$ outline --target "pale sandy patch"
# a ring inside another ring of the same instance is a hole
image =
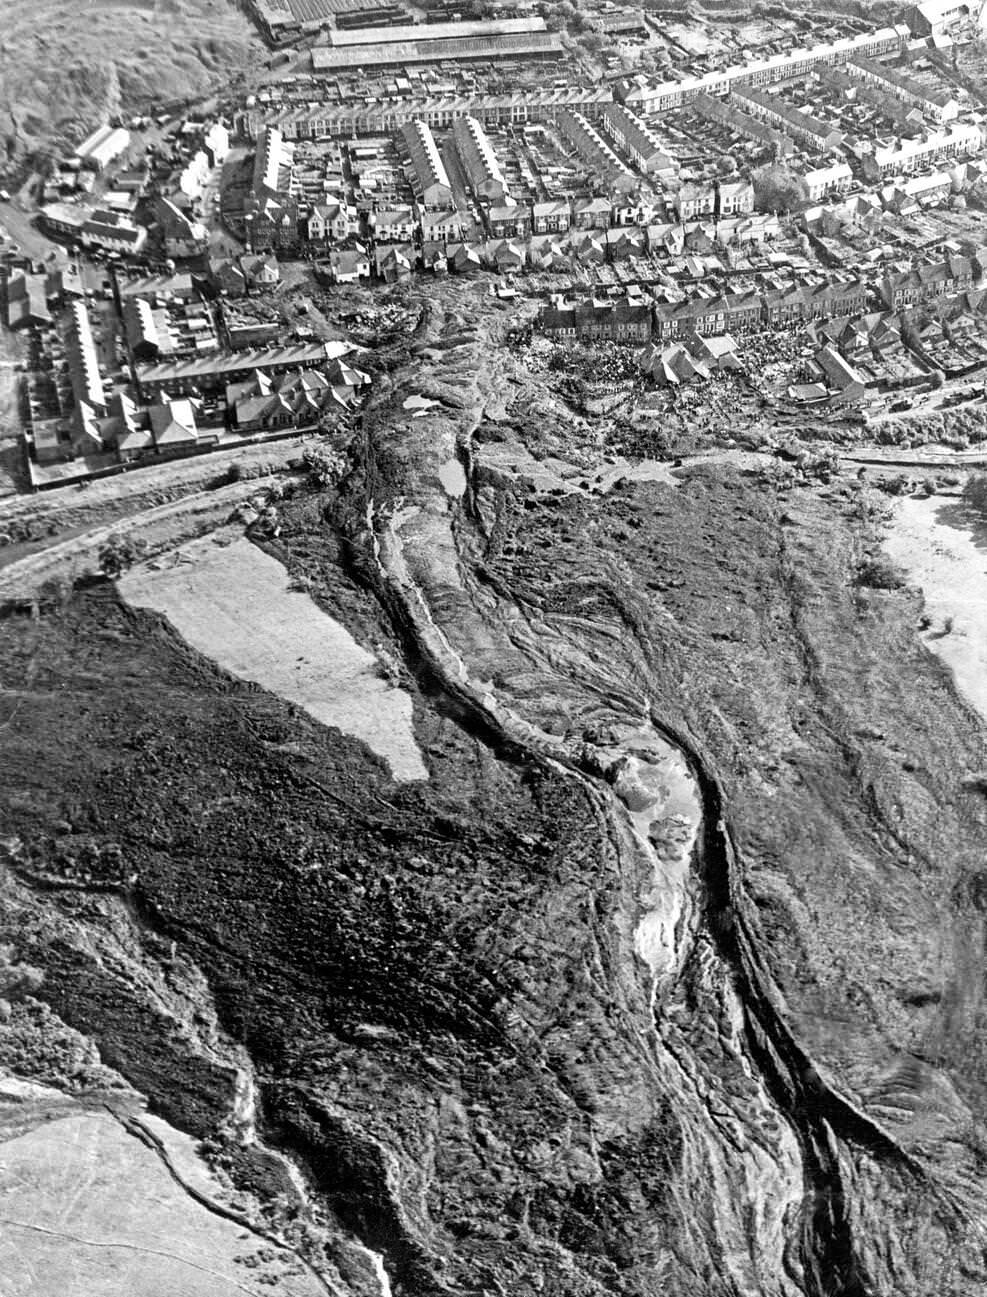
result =
[[[264,1240],[199,1205],[173,1179],[156,1154],[105,1114],[90,1113],[53,1120],[0,1145],[0,1293],[5,1297],[219,1297],[315,1297],[325,1291],[288,1251],[279,1253]],[[250,1257],[257,1268],[246,1266],[238,1257]],[[212,1184],[214,1196],[221,1196],[221,1186]],[[270,1262],[256,1260],[262,1249]]]
[[[395,780],[427,779],[428,775],[414,736],[411,695],[381,678],[379,661],[353,639],[345,628],[321,610],[306,593],[289,590],[289,576],[283,565],[241,536],[223,545],[211,537],[185,545],[163,560],[133,568],[117,584],[122,596],[134,606],[151,608],[165,615],[188,643],[233,674],[256,683],[305,709],[314,718],[362,741],[389,764]]]
[[[922,636],[923,642],[951,668],[959,691],[987,721],[987,549],[980,547],[967,527],[942,520],[957,505],[934,495],[924,499],[909,497],[899,501],[884,545],[890,558],[906,570],[911,580],[921,587],[932,626]],[[952,618],[952,630],[943,635],[948,618]]]
[[[467,487],[467,479],[462,465],[458,459],[450,458],[439,467],[438,475],[447,494],[455,498],[459,498],[465,494]]]

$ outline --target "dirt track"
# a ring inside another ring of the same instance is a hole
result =
[[[0,548],[0,582],[4,569],[57,543],[66,532],[74,535],[102,526],[129,527],[128,519],[150,509],[170,504],[190,496],[221,487],[234,465],[248,480],[233,484],[247,486],[268,475],[300,472],[305,447],[319,440],[304,436],[283,441],[238,448],[160,466],[154,466],[95,482],[84,488],[66,487],[34,495],[16,495],[0,501],[0,530],[5,542]]]
[[[275,478],[259,478],[231,484],[212,491],[187,494],[176,500],[127,515],[123,526],[119,520],[91,528],[66,540],[48,545],[0,569],[0,599],[28,597],[50,578],[71,581],[98,571],[100,550],[113,535],[124,534],[130,539],[143,542],[149,555],[173,547],[189,537],[214,528],[228,517],[237,504],[263,491]]]

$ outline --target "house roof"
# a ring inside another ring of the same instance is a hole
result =
[[[243,424],[270,417],[274,414],[279,412],[291,415],[293,411],[287,401],[278,394],[263,394],[237,400],[235,404],[236,418],[238,424]]]
[[[399,208],[375,212],[372,219],[375,227],[380,228],[397,225],[410,225],[415,223],[414,215],[410,208]]]
[[[514,204],[515,205],[502,205],[490,208],[488,218],[492,221],[509,221],[531,217],[531,209],[526,206]]]
[[[195,414],[192,402],[187,400],[168,401],[149,408],[149,418],[155,441],[158,446],[185,442],[196,439],[197,433]]]
[[[47,303],[46,282],[44,276],[29,274],[19,271],[10,274],[7,284],[7,305],[8,323],[10,327],[29,323],[50,324],[52,319]]]
[[[336,252],[331,255],[331,263],[339,273],[355,273],[361,268],[369,268],[369,261],[365,253],[347,250]]]
[[[535,219],[543,218],[556,215],[570,215],[570,205],[568,199],[559,199],[534,204],[532,211]]]

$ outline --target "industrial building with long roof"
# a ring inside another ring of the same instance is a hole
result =
[[[394,26],[381,26],[332,30],[327,34],[328,44],[334,48],[412,41],[434,42],[449,39],[466,39],[496,36],[517,35],[545,32],[547,28],[544,18],[530,17],[487,21],[483,20],[406,24]]]
[[[129,148],[131,140],[130,132],[124,128],[102,125],[75,149],[75,155],[83,164],[92,166],[101,171]]]
[[[371,68],[451,61],[476,61],[537,56],[558,58],[564,51],[560,35],[546,30],[543,18],[532,18],[487,22],[472,22],[429,24],[332,32],[333,44],[312,49],[312,67],[315,72],[336,72],[362,67]]]

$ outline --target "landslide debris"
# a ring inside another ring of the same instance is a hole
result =
[[[457,313],[437,299],[376,384],[350,475],[335,488],[291,499],[282,510],[277,555],[357,638],[402,660],[429,782],[396,786],[366,748],[192,654],[161,618],[127,609],[106,584],[80,591],[60,609],[0,622],[0,677],[9,703],[0,786],[5,818],[23,845],[5,873],[0,936],[45,977],[34,993],[175,1124],[219,1145],[233,1175],[269,1185],[272,1219],[283,1220],[288,1181],[273,1151],[289,1155],[305,1189],[293,1206],[309,1259],[354,1294],[385,1292],[370,1248],[397,1294],[870,1294],[974,1296],[987,1284],[982,1250],[984,1077],[979,1013],[985,804],[962,781],[986,765],[982,731],[914,634],[921,612],[916,592],[857,580],[878,544],[867,488],[711,461],[660,481],[626,481],[605,495],[534,486],[529,459],[564,449],[566,416],[527,428],[536,381],[499,345],[506,317],[495,304]],[[633,831],[642,786],[625,772],[661,742],[682,753],[704,813],[670,957],[657,971],[637,956],[634,933],[655,899],[655,848]],[[449,491],[449,462],[461,464],[466,490]],[[404,403],[414,394],[435,402],[418,418]]]

